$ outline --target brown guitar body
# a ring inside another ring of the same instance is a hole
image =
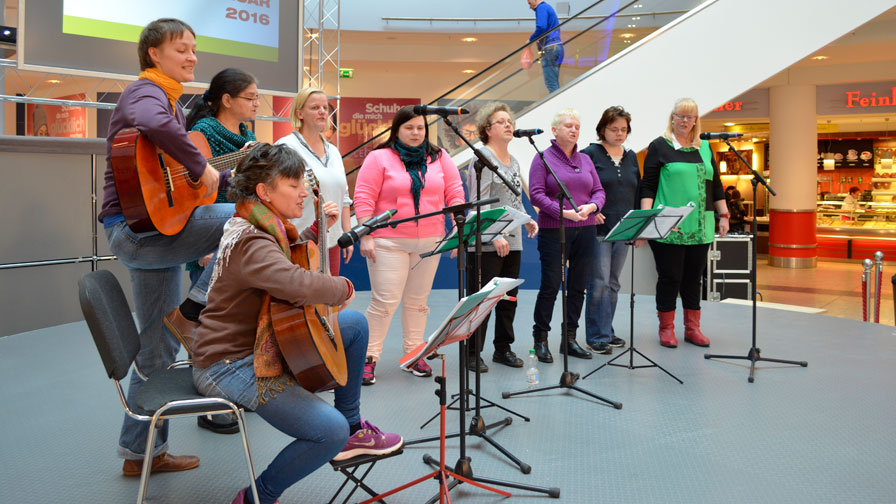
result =
[[[312,392],[327,390],[344,385],[347,381],[347,367],[342,338],[337,323],[338,310],[334,307],[318,304],[299,307],[278,299],[271,299],[271,313],[275,336],[284,358],[300,385]],[[320,262],[320,252],[316,245],[309,241],[291,246],[292,262],[310,271],[318,271]]]
[[[184,167],[159,149],[135,128],[121,130],[115,137],[110,156],[116,188],[126,222],[134,232],[158,231],[166,235],[175,235],[182,230],[196,207],[213,203],[217,197],[216,192],[204,197],[207,190],[201,182],[192,180]],[[212,157],[208,143],[200,132],[191,132],[188,136],[207,159]]]

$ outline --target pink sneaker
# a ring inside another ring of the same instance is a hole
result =
[[[362,376],[362,385],[373,385],[376,381],[375,375],[375,371],[376,363],[371,356],[368,356],[365,363]]]
[[[410,372],[419,377],[427,377],[432,376],[432,370],[430,366],[422,359],[411,366],[404,371]]]
[[[248,492],[250,487],[245,487],[240,491],[234,499],[231,504],[243,504],[249,502],[249,500],[247,500],[247,496],[252,495]],[[278,500],[273,504],[279,504],[279,500]]]
[[[349,459],[361,455],[383,455],[391,453],[399,449],[403,446],[403,439],[400,435],[392,433],[385,433],[368,421],[362,420],[361,425],[361,429],[351,436],[342,451],[333,458],[334,462]]]

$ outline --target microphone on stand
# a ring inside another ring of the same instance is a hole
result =
[[[513,131],[513,136],[517,138],[528,137],[541,134],[543,133],[543,129],[535,128],[533,129],[517,129]]]
[[[337,243],[341,248],[347,248],[360,240],[360,238],[368,234],[378,226],[388,221],[397,213],[397,209],[392,209],[370,219],[348,231],[338,238]]]
[[[722,140],[726,140],[730,138],[737,138],[745,135],[742,133],[736,133],[722,132],[714,133],[708,132],[704,132],[699,135],[699,139],[706,140],[716,140],[714,139]]]
[[[414,105],[413,110],[414,114],[421,115],[438,115],[444,117],[450,115],[457,115],[468,114],[470,110],[458,107],[446,107],[422,105]]]

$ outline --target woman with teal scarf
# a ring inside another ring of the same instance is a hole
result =
[[[255,134],[246,126],[245,121],[254,121],[259,104],[259,94],[255,78],[246,72],[235,68],[228,68],[219,72],[212,78],[209,88],[192,108],[187,120],[187,131],[200,131],[208,141],[212,156],[216,157],[241,150],[250,142],[256,142]],[[225,434],[238,433],[238,424],[227,414],[198,417],[198,425],[214,432]],[[209,255],[198,260],[186,264],[191,283],[195,283],[213,256]],[[219,190],[216,202],[227,202],[226,190]]]
[[[432,250],[445,233],[445,220],[443,216],[436,216],[377,230],[361,238],[360,252],[367,259],[372,295],[366,314],[370,331],[367,357],[362,384],[371,386],[375,381],[375,370],[392,317],[401,303],[402,309],[403,350],[406,354],[422,343],[429,309],[427,303],[439,260],[439,254],[421,259],[419,254]],[[398,209],[393,220],[429,213],[464,201],[464,193],[458,169],[445,150],[433,145],[428,139],[428,127],[425,116],[417,115],[410,106],[399,109],[393,120],[389,139],[368,154],[358,174],[354,196],[355,212],[359,223],[393,209]],[[432,375],[430,367],[421,359],[405,370],[416,376],[423,377]]]

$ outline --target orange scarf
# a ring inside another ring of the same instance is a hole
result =
[[[183,93],[183,85],[170,77],[157,68],[153,67],[142,71],[137,78],[150,80],[161,87],[165,92],[168,98],[172,108],[172,112],[176,113],[176,102]]]

